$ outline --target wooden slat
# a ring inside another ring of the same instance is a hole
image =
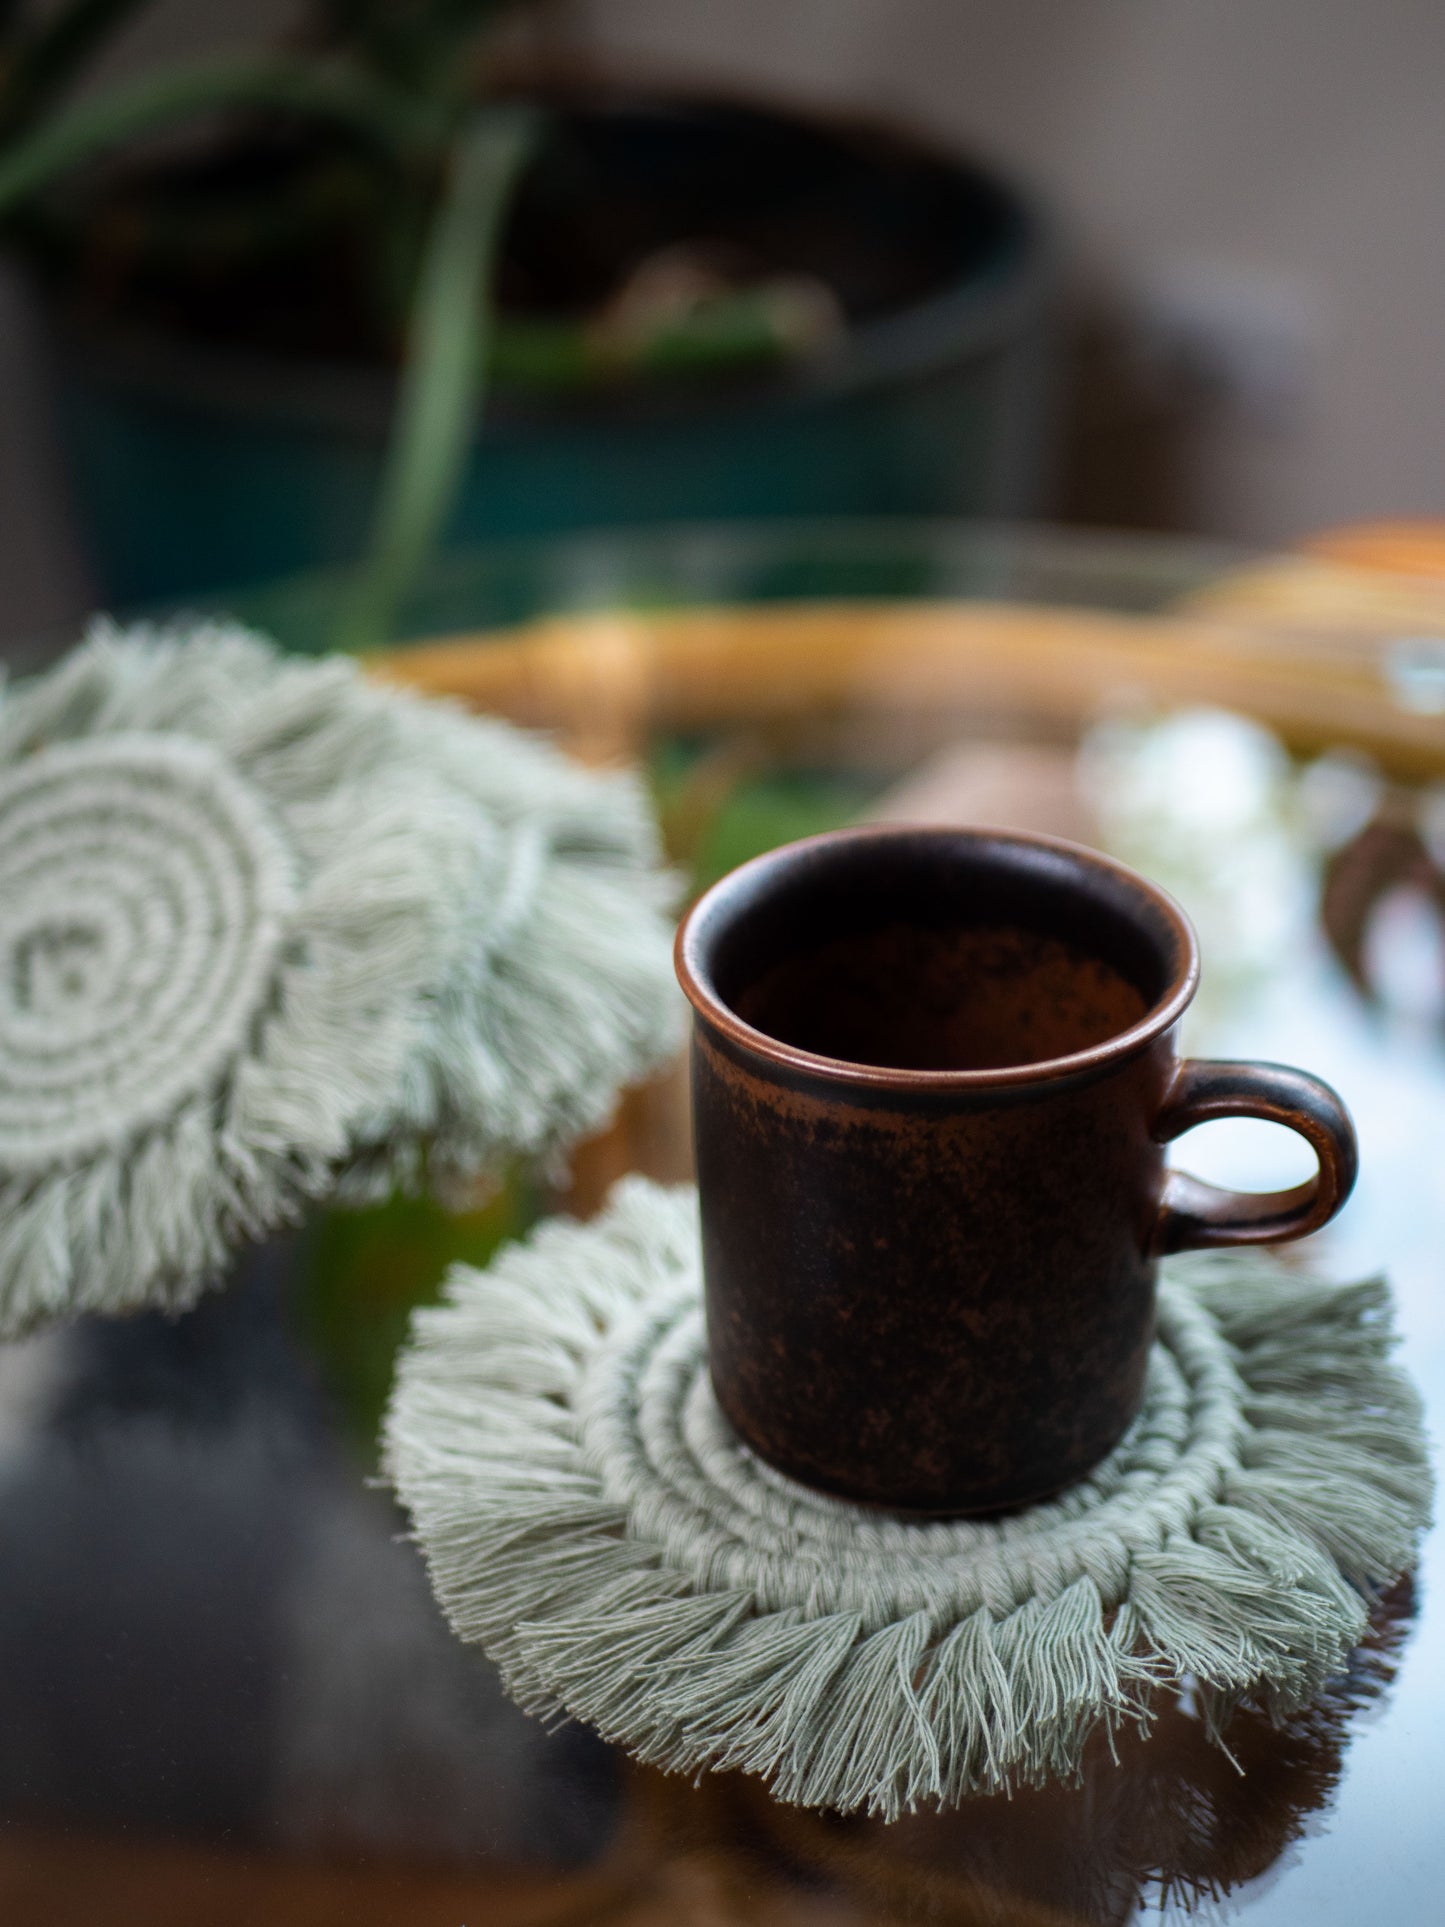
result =
[[[615,1900],[617,1879],[438,1871],[391,1864],[373,1867],[310,1865],[276,1857],[166,1842],[8,1827],[0,1832],[0,1920],[7,1927],[577,1927]]]
[[[1192,616],[1156,617],[1015,604],[922,602],[794,604],[548,619],[513,631],[451,638],[393,653],[376,664],[376,673],[431,694],[447,694],[525,724],[556,730],[586,754],[634,750],[650,732],[801,720],[810,716],[1003,711],[1073,728],[1111,705],[1219,704],[1257,717],[1302,754],[1342,745],[1369,753],[1392,774],[1415,781],[1445,774],[1445,719],[1406,709],[1390,687],[1382,653],[1389,630],[1328,631],[1239,624]]]

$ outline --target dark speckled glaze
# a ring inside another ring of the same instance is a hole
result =
[[[901,1509],[958,1514],[1023,1504],[1080,1477],[1113,1446],[1138,1408],[1154,1319],[1154,1259],[1162,1251],[1299,1237],[1325,1223],[1347,1196],[1356,1170],[1353,1130],[1338,1097],[1316,1079],[1274,1066],[1178,1062],[1174,1034],[1197,983],[1197,950],[1187,919],[1162,892],[1108,858],[1052,839],[983,831],[884,827],[809,839],[742,866],[699,900],[678,935],[678,974],[694,1006],[693,1087],[711,1371],[719,1403],[746,1442],[779,1469],[824,1490]],[[1165,1172],[1163,1145],[1196,1122],[1233,1113],[1267,1117],[1302,1132],[1319,1154],[1319,1175],[1291,1191],[1249,1197]],[[857,1056],[828,1054],[834,1037]]]

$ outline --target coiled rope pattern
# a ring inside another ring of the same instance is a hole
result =
[[[599,1472],[604,1496],[627,1507],[630,1527],[697,1587],[748,1587],[760,1611],[857,1612],[870,1630],[920,1609],[955,1618],[980,1609],[1006,1614],[1040,1593],[1055,1593],[1086,1576],[1097,1586],[1106,1610],[1122,1602],[1134,1553],[1157,1549],[1217,1495],[1245,1428],[1238,1373],[1217,1327],[1187,1291],[1165,1280],[1143,1411],[1120,1445],[1091,1475],[1055,1499],[999,1519],[932,1521],[894,1517],[804,1488],[767,1465],[740,1442],[715,1404],[707,1374],[705,1330],[695,1282],[688,1278],[624,1321],[590,1364],[576,1396],[583,1452]]]
[[[296,1220],[314,1202],[432,1186],[468,1191],[512,1157],[549,1159],[607,1118],[621,1088],[663,1063],[679,1042],[681,1003],[671,972],[671,890],[646,792],[635,776],[579,769],[545,742],[503,724],[371,685],[348,659],[294,660],[233,624],[122,632],[105,623],[49,673],[0,691],[0,1338],[76,1312],[185,1307],[222,1272],[236,1246]]]
[[[295,901],[292,860],[255,799],[210,747],[160,736],[119,736],[53,746],[0,775],[0,1162],[13,1170],[35,1170],[119,1143],[165,1118],[240,1054],[267,997],[286,918]]]
[[[1409,1566],[1429,1513],[1431,1486],[1418,1398],[1390,1360],[1389,1292],[1379,1279],[1342,1287],[1299,1276],[1258,1252],[1170,1261],[1162,1275],[1159,1331],[1140,1417],[1108,1460],[1065,1494],[1006,1519],[914,1521],[811,1492],[764,1465],[729,1433],[705,1377],[696,1194],[629,1179],[592,1223],[546,1225],[483,1272],[456,1268],[443,1306],[417,1314],[387,1415],[384,1465],[412,1519],[438,1598],[456,1633],[488,1650],[518,1702],[545,1717],[578,1716],[647,1761],[680,1772],[733,1769],[762,1774],[786,1801],[884,1815],[1075,1772],[1095,1728],[1149,1722],[1156,1694],[1189,1677],[1211,1733],[1246,1696],[1279,1711],[1305,1704],[1341,1665],[1366,1626],[1366,1600]]]

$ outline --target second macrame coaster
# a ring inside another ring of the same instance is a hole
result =
[[[681,1038],[681,1003],[670,964],[673,890],[645,789],[634,775],[587,770],[510,725],[372,684],[348,658],[296,660],[230,623],[121,631],[101,622],[86,643],[45,674],[0,691],[0,1338],[81,1313],[185,1308],[224,1273],[235,1251],[334,1199],[363,1202],[397,1189],[466,1195],[515,1159],[548,1162],[610,1116],[620,1090],[667,1062]]]
[[[1119,1448],[1087,1479],[1048,1503],[1000,1519],[916,1522],[834,1500],[788,1481],[740,1444],[717,1409],[707,1379],[695,1193],[629,1179],[593,1223],[552,1222],[485,1271],[455,1270],[445,1306],[418,1314],[387,1419],[386,1461],[453,1629],[491,1654],[519,1703],[544,1717],[577,1716],[651,1764],[688,1773],[732,1769],[764,1775],[782,1800],[885,1815],[1076,1772],[1093,1729],[1149,1720],[1154,1692],[1190,1678],[1213,1731],[1245,1697],[1283,1713],[1312,1699],[1365,1631],[1367,1598],[1411,1566],[1430,1506],[1430,1480],[1417,1394],[1394,1365],[1386,1285],[1324,1285],[1253,1253],[1171,1261],[1162,1271],[1158,1333],[1143,1410]]]

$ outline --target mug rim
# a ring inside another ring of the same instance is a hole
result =
[[[1187,915],[1167,892],[1129,866],[1084,845],[1041,833],[990,827],[917,822],[854,826],[792,841],[744,862],[713,883],[689,908],[678,926],[673,959],[681,987],[697,1015],[741,1048],[772,1063],[834,1083],[897,1091],[962,1092],[1026,1086],[1108,1068],[1132,1057],[1178,1022],[1197,990],[1200,966],[1197,939]],[[702,953],[702,930],[750,894],[758,879],[817,848],[908,840],[922,836],[1041,851],[1100,874],[1147,898],[1170,927],[1177,943],[1178,967],[1142,1019],[1100,1043],[1066,1055],[1025,1063],[974,1069],[917,1069],[871,1064],[836,1058],[788,1044],[749,1024],[719,996]]]

